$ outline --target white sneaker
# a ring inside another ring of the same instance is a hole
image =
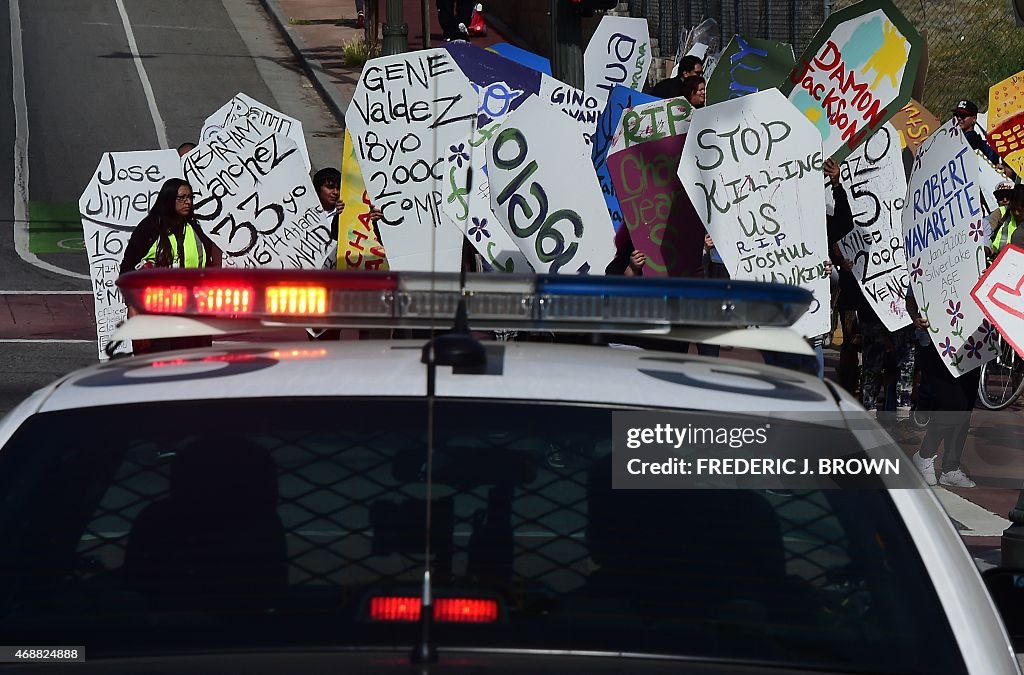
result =
[[[927,485],[932,486],[937,484],[935,469],[934,465],[935,461],[935,456],[928,458],[923,458],[919,453],[915,453],[912,457],[913,464],[923,475]]]
[[[942,473],[939,479],[939,484],[950,486],[964,488],[975,488],[977,484],[960,469]]]

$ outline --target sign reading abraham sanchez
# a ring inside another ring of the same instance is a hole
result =
[[[812,122],[821,134],[824,154],[840,163],[871,133],[899,111],[910,98],[925,41],[889,0],[863,0],[831,15],[815,36],[781,88],[782,93]]]

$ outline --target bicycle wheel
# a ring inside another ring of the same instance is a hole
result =
[[[1002,410],[1013,404],[1024,390],[1024,362],[1017,355],[1010,345],[1003,343],[998,357],[982,365],[980,374],[978,398],[980,403],[984,408],[995,411]]]

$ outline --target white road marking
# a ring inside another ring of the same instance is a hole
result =
[[[47,343],[60,344],[82,344],[89,343],[94,344],[97,340],[73,339],[15,339],[0,339],[0,344],[43,344]]]
[[[89,280],[90,276],[70,271],[43,261],[30,250],[29,239],[28,205],[29,201],[29,171],[28,150],[29,132],[20,11],[18,0],[10,0],[9,5],[11,32],[13,99],[15,112],[14,157],[14,209],[13,207],[15,249],[20,258],[27,263],[47,271],[75,278]]]
[[[960,531],[960,535],[971,536],[1000,536],[1006,528],[1012,525],[1010,521],[991,512],[949,490],[938,488],[933,489],[948,516],[969,529]]]
[[[77,291],[73,290],[57,291],[44,291],[22,290],[0,290],[0,296],[5,295],[92,295],[92,291]]]
[[[166,126],[161,117],[157,107],[154,94],[147,74],[145,70],[134,34],[122,0],[115,0],[122,22],[137,71],[139,75],[156,132],[159,148],[165,149],[170,147],[166,135]]]
[[[228,32],[227,29],[197,26],[169,25],[135,24],[134,28],[151,29],[164,29],[179,30],[193,32]],[[116,26],[123,25],[115,23],[95,21],[97,22],[84,22],[80,25],[101,26]]]

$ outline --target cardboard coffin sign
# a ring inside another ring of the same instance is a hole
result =
[[[252,119],[267,127],[292,139],[297,145],[306,167],[307,172],[312,169],[301,122],[294,118],[272,108],[240,92],[231,100],[206,119],[200,134],[200,141],[207,142],[226,127],[243,118]]]
[[[993,326],[1014,349],[1020,357],[1024,359],[1024,249],[1011,245],[1003,249],[992,266],[988,268],[970,294],[987,318],[987,322],[982,322],[988,338]]]
[[[862,0],[831,15],[815,36],[780,89],[800,112],[804,114],[821,133],[824,155],[841,162],[879,126],[890,119],[910,98],[925,42],[912,25],[889,0]]]
[[[487,160],[489,168],[491,208],[536,272],[574,274],[602,274],[614,257],[614,233],[587,150],[574,122],[541,99],[531,98],[507,117],[500,131],[487,142]]]
[[[987,133],[990,145],[1017,173],[1024,173],[1024,70],[992,86],[989,91],[989,101]]]
[[[645,87],[653,56],[647,19],[605,15],[602,19],[586,48],[584,62],[585,91],[587,95],[595,97],[602,101],[607,100],[615,86],[624,86],[634,90],[641,90]]]
[[[737,35],[730,42],[726,48],[707,83],[707,104],[709,105],[778,86],[783,83],[794,67],[795,60],[792,45],[763,39],[747,38]]]
[[[979,171],[976,156],[967,143],[955,120],[951,120],[933,133],[919,148],[908,186],[907,203],[902,215],[904,244],[913,294],[924,318],[928,320],[932,343],[951,373],[956,377],[975,368],[995,356],[994,338],[982,324],[985,317],[970,295],[986,266],[983,221],[986,215],[981,204],[977,181]]]
[[[779,282],[802,286],[815,294],[812,306],[794,325],[794,329],[809,337],[824,334],[831,328],[830,281],[824,267],[828,257],[821,138],[810,123],[775,88],[695,110],[679,168],[680,179],[733,279]]]

